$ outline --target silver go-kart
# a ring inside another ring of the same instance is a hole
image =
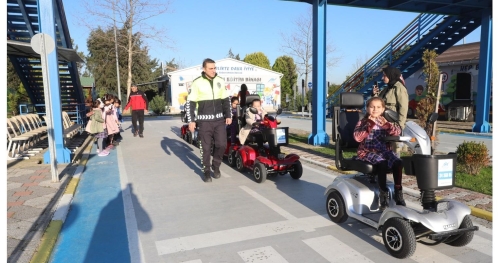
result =
[[[441,243],[459,247],[470,243],[478,226],[473,226],[470,216],[471,210],[468,206],[456,201],[448,199],[436,200],[434,190],[453,188],[456,163],[456,154],[436,155],[431,155],[431,142],[424,129],[412,121],[407,122],[402,136],[387,136],[387,141],[404,142],[414,153],[411,157],[402,157],[406,175],[415,175],[421,194],[420,198],[422,206],[413,208],[397,205],[394,200],[394,185],[388,181],[389,195],[390,199],[388,207],[382,212],[379,208],[379,191],[371,164],[357,159],[344,159],[342,153],[342,147],[349,138],[340,138],[351,136],[355,125],[362,115],[355,111],[339,112],[339,133],[336,140],[336,165],[339,170],[356,170],[359,174],[338,176],[326,189],[326,209],[331,220],[337,223],[343,223],[350,217],[360,221],[382,232],[384,245],[390,254],[397,258],[408,258],[416,251],[416,241],[430,246]],[[362,106],[362,94],[360,99],[356,93],[343,93],[341,99],[341,106],[354,108]],[[397,115],[394,111],[386,110],[383,116],[389,121],[393,122],[397,121]],[[437,120],[438,115],[434,114],[429,117],[427,124],[431,124]]]

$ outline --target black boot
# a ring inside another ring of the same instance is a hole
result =
[[[403,188],[399,189],[395,188],[395,197],[396,205],[406,206],[405,200],[404,199],[404,195],[402,189]]]
[[[380,189],[379,190],[379,209],[381,210],[385,210],[385,208],[387,208],[389,202],[389,198],[388,191],[387,191]]]
[[[212,176],[216,179],[219,179],[221,176],[220,168],[218,167],[216,167],[212,166],[214,172],[214,176]]]
[[[209,183],[207,182],[212,182],[211,173],[210,169],[208,169],[208,170],[204,172],[204,182]]]

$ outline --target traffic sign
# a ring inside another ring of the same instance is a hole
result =
[[[308,82],[308,88],[312,88],[312,82]]]

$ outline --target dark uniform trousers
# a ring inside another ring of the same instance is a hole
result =
[[[212,137],[214,141],[214,152],[213,156],[212,165],[217,168],[220,167],[225,149],[227,145],[227,137],[225,119],[222,120],[198,122],[198,129],[199,127],[198,135],[200,139],[200,152],[202,160],[202,169],[204,172],[210,170],[210,160],[212,141]]]

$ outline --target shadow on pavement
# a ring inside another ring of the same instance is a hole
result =
[[[175,155],[185,164],[196,174],[203,180],[204,176],[202,172],[200,167],[201,161],[200,157],[196,156],[193,150],[187,143],[183,141],[179,141],[177,138],[171,139],[167,137],[163,137],[163,139],[160,143],[163,150],[169,155]]]

